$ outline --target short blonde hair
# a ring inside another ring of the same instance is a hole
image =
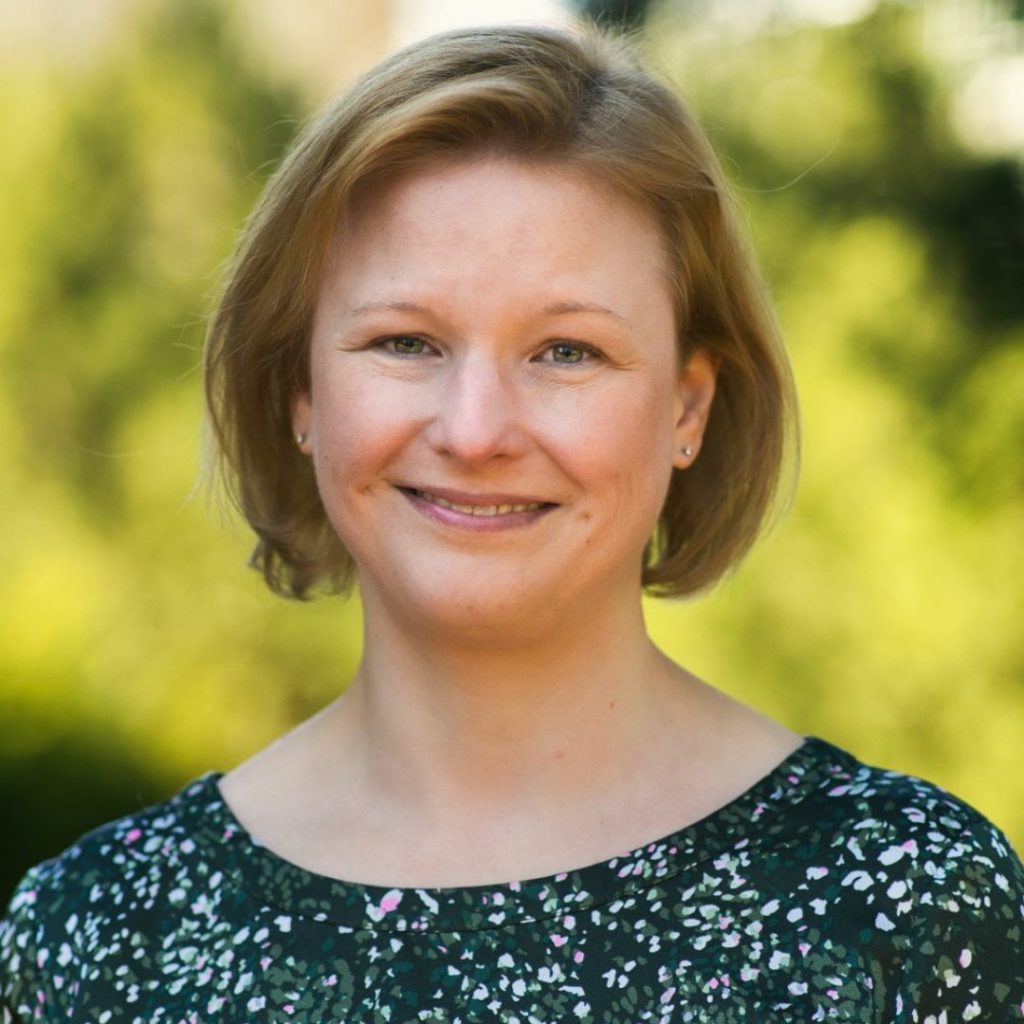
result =
[[[590,28],[570,32],[534,26],[461,30],[424,39],[385,60],[307,124],[261,197],[240,240],[209,332],[205,356],[207,408],[229,492],[259,538],[252,561],[275,593],[300,599],[318,588],[344,592],[354,580],[355,566],[323,510],[310,460],[298,451],[291,431],[291,399],[309,388],[309,336],[323,269],[338,225],[358,189],[404,170],[486,152],[566,163],[600,178],[653,213],[663,232],[676,287],[680,358],[700,347],[719,365],[717,388],[699,458],[685,471],[675,469],[662,512],[644,556],[643,583],[653,593],[684,596],[712,585],[747,552],[772,506],[795,432],[795,400],[789,366],[757,269],[727,192],[717,158],[698,123],[674,94],[643,68],[631,43]]]

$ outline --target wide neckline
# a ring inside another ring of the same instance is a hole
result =
[[[240,889],[252,899],[290,915],[331,922],[342,929],[390,932],[462,931],[501,928],[588,911],[660,884],[709,860],[738,855],[787,830],[787,819],[783,814],[814,792],[856,771],[853,757],[817,737],[807,737],[796,750],[745,791],[707,817],[619,856],[552,875],[519,881],[448,888],[406,888],[351,882],[315,873],[284,858],[257,841],[239,821],[219,790],[220,772],[209,772],[185,788],[176,800],[200,851],[215,869],[227,867]]]

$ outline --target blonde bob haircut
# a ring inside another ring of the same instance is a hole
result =
[[[675,284],[680,359],[699,347],[710,354],[718,366],[717,388],[699,458],[686,470],[675,470],[658,523],[644,555],[643,583],[651,593],[687,595],[712,585],[747,552],[774,502],[795,434],[795,407],[790,370],[759,275],[727,193],[717,158],[698,123],[673,93],[644,69],[629,42],[588,27],[572,32],[540,27],[490,27],[445,33],[417,43],[383,61],[305,126],[252,213],[228,270],[222,296],[212,318],[205,355],[206,391],[210,424],[227,490],[259,538],[252,560],[276,594],[303,599],[315,590],[346,591],[355,580],[355,565],[324,514],[311,462],[298,449],[291,431],[291,399],[310,388],[308,347],[314,308],[326,260],[348,207],[365,187],[408,170],[490,153],[568,165],[598,178],[652,213],[661,227]]]

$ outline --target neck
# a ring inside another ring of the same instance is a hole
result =
[[[564,806],[566,800],[603,789],[626,777],[666,724],[680,697],[680,675],[647,638],[638,596],[631,606],[596,614],[593,608],[570,622],[537,626],[511,643],[476,636],[461,638],[382,613],[371,595],[364,595],[366,654],[351,688],[331,711],[341,748],[361,763],[361,775],[382,801],[396,808],[441,809],[457,807],[472,815],[499,802],[505,815],[518,806],[535,814],[539,803]]]
[[[366,654],[352,687],[329,707],[222,780],[221,787],[242,822],[274,850],[321,874],[391,886],[470,885],[502,878],[536,877],[603,859],[697,820],[736,796],[792,752],[800,739],[725,698],[664,658],[645,636],[639,601],[617,614],[599,614],[592,603],[572,621],[518,632],[517,643],[484,643],[480,628],[459,643],[453,631],[384,614],[364,590]]]

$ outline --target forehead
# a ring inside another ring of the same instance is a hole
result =
[[[461,257],[473,266],[484,265],[491,254],[510,269],[526,270],[531,259],[550,265],[593,271],[629,260],[639,272],[666,276],[669,263],[661,229],[652,213],[597,173],[568,162],[517,159],[501,155],[486,155],[428,164],[364,185],[353,194],[334,236],[330,260],[332,274],[363,276],[360,272],[385,261],[405,266],[418,262],[416,269],[426,274],[432,266],[453,269]]]
[[[607,342],[611,330],[633,352],[649,350],[670,361],[676,355],[678,308],[661,232],[653,218],[629,197],[571,166],[500,159],[485,159],[428,168],[394,178],[365,193],[337,233],[331,259],[321,283],[313,319],[314,349],[373,331],[423,331],[451,341],[522,339],[564,330],[593,331]],[[589,328],[580,318],[567,327],[569,316],[590,316]]]

